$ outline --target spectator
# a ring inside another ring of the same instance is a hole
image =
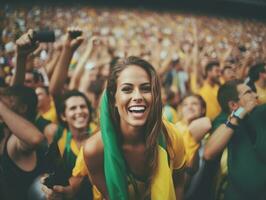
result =
[[[102,194],[104,198],[111,199],[123,199],[129,197],[135,199],[140,199],[144,197],[155,199],[181,199],[182,195],[183,177],[182,169],[185,161],[183,143],[181,137],[176,130],[174,126],[165,121],[162,121],[162,108],[159,79],[153,67],[147,62],[136,57],[130,57],[118,63],[113,69],[107,83],[107,90],[103,97],[101,104],[101,131],[89,139],[84,146],[84,157],[91,180]],[[168,164],[169,162],[173,164],[173,175]],[[167,159],[166,147],[170,155]],[[158,138],[164,138],[163,141]],[[170,147],[170,140],[172,144]]]
[[[249,199],[253,198],[258,199],[265,199],[265,189],[264,185],[266,178],[264,170],[265,168],[265,144],[262,142],[265,135],[265,124],[264,120],[266,115],[266,109],[265,105],[257,106],[257,96],[249,87],[239,80],[234,80],[226,83],[219,89],[218,96],[218,100],[223,112],[227,113],[228,119],[214,131],[207,144],[204,153],[204,157],[208,160],[212,159],[216,156],[227,146],[228,148],[228,184],[225,193],[225,200],[230,199]]]

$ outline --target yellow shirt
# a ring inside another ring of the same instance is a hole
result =
[[[45,113],[41,113],[41,115],[43,118],[48,120],[54,123],[57,123],[58,122],[57,117],[57,115],[55,107],[54,101],[51,101],[50,105],[50,109],[46,112]]]
[[[169,151],[171,169],[175,169],[176,170],[181,169],[184,167],[186,160],[185,154],[185,150],[182,137],[181,134],[174,125],[174,124],[167,122],[164,121],[164,123],[172,143],[173,147],[173,151]],[[83,148],[82,147],[77,158],[75,167],[74,168],[72,172],[73,177],[74,176],[89,176],[90,180],[91,180],[86,164],[84,160],[83,152]],[[95,186],[93,186],[93,199],[96,200],[101,200],[103,199],[101,194]],[[161,170],[162,165],[160,164],[159,163],[158,168],[159,169],[160,168]],[[159,153],[163,153],[160,150]],[[129,194],[129,197],[133,195]],[[166,177],[165,175],[165,180],[167,180]],[[130,188],[129,187],[129,191],[130,193]]]
[[[206,115],[208,117],[213,121],[218,114],[220,113],[221,109],[219,104],[217,100],[217,95],[219,87],[220,86],[216,85],[213,87],[205,81],[202,87],[199,91],[199,93],[203,98],[205,101],[207,106]]]
[[[187,164],[189,167],[192,163],[200,146],[200,144],[195,141],[195,140],[189,131],[188,127],[184,122],[180,121],[175,124],[175,125],[180,132],[182,133],[184,144],[186,155]]]
[[[257,92],[259,103],[262,104],[266,103],[266,86],[265,88],[259,87],[255,82],[255,85]]]

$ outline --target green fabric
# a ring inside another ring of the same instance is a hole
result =
[[[227,121],[228,116],[229,115],[224,112],[220,112],[220,114],[216,117],[212,123],[212,128],[211,132],[214,132],[219,126]]]
[[[240,122],[239,126],[234,133],[230,141],[228,148],[228,171],[229,185],[226,192],[226,196],[229,199],[234,199],[230,197],[235,195],[230,191],[234,191],[243,199],[260,199],[262,196],[264,200],[266,196],[265,186],[266,182],[266,164],[265,160],[266,156],[266,147],[265,143],[266,139],[266,125],[265,121],[266,109],[266,105],[262,106],[259,106],[251,113],[247,116]],[[250,134],[256,134],[256,142],[257,143],[253,144],[250,139]]]
[[[51,123],[51,121],[46,119],[41,116],[39,116],[35,119],[34,123],[35,125],[38,129],[39,130],[42,132],[44,132],[45,127],[49,124]]]
[[[117,138],[114,127],[112,124],[110,115],[108,107],[108,96],[105,90],[102,97],[100,113],[100,125],[104,147],[104,169],[106,182],[109,196],[110,200],[128,200],[128,183],[127,179],[130,175],[130,173],[126,166],[125,162],[117,141]],[[166,143],[164,135],[160,134],[159,140],[159,144],[165,151],[166,149]],[[168,168],[169,166],[169,156],[166,152],[168,159]],[[155,180],[158,181],[159,179]]]
[[[104,169],[106,182],[109,196],[110,200],[128,200],[127,186],[127,182],[126,177],[127,177],[126,166],[121,152],[118,145],[115,130],[110,119],[111,119],[108,107],[108,98],[105,90],[102,97],[100,113],[100,125],[104,147]]]

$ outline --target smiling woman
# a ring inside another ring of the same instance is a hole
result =
[[[180,135],[173,125],[166,121],[162,121],[162,104],[161,100],[159,79],[154,69],[148,62],[137,57],[129,57],[118,62],[113,69],[107,83],[107,88],[102,98],[100,120],[101,131],[87,140],[84,149],[84,157],[90,179],[100,192],[103,198],[112,200],[119,199],[127,200],[128,199],[180,199],[182,195],[183,181],[183,167],[185,162],[183,141]],[[79,158],[83,159],[83,155],[79,155]]]
[[[68,180],[72,175],[72,170],[75,164],[77,156],[82,146],[86,140],[93,134],[96,129],[96,125],[92,121],[91,112],[91,108],[90,103],[84,94],[80,92],[75,90],[71,90],[63,94],[61,101],[58,102],[58,112],[60,125],[55,130],[51,130],[47,137],[50,144],[49,150],[55,152],[62,158],[63,162],[63,166],[53,166],[52,171],[53,169],[56,174],[58,170],[63,171],[63,176]],[[83,195],[87,196],[91,195],[90,184],[87,179],[83,179],[80,191],[77,195],[77,199],[84,199]],[[51,190],[44,186],[43,191],[47,194]],[[52,162],[55,159],[51,158]],[[81,188],[87,188],[84,190]]]

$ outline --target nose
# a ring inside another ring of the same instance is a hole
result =
[[[81,113],[82,111],[82,107],[78,106],[77,105],[76,111],[77,113]]]
[[[138,89],[136,89],[133,94],[133,98],[132,96],[133,101],[139,102],[143,100],[143,97],[141,93]]]

